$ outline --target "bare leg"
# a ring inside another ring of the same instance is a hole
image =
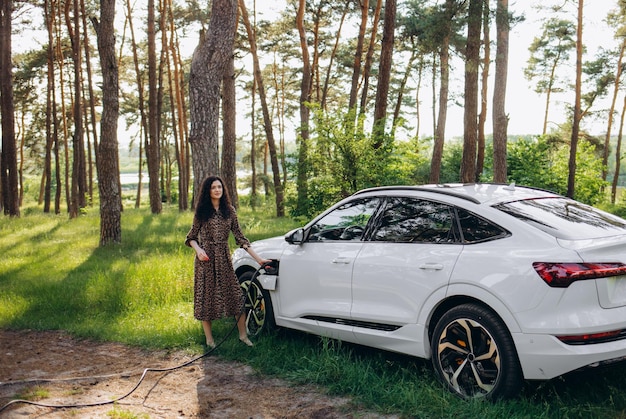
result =
[[[212,325],[211,321],[202,321],[202,324],[205,335],[206,341],[207,346],[211,347],[211,348],[215,346],[214,340],[212,334]]]
[[[247,335],[246,324],[246,320],[245,313],[244,315],[243,313],[238,316],[237,323],[239,334],[239,340],[248,346],[253,346],[252,342],[249,339]]]

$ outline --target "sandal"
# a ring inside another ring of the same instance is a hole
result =
[[[254,345],[249,339],[247,336],[243,336],[245,337],[240,337],[239,340],[246,345],[250,347],[253,347]]]

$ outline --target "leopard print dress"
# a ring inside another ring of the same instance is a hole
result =
[[[247,246],[251,244],[241,231],[235,210],[231,207],[231,215],[226,219],[218,212],[206,222],[200,222],[194,217],[192,226],[186,237],[185,244],[190,247],[189,241],[194,240],[203,248],[209,257],[209,261],[200,261],[196,255],[194,262],[194,317],[199,320],[208,321],[229,316],[236,316],[241,313],[243,306],[243,294],[233,269],[228,240],[231,230],[236,242],[241,247]]]

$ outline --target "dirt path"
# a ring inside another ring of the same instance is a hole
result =
[[[19,403],[13,404],[0,412],[0,418],[246,418],[360,418],[369,419],[386,417],[357,409],[349,398],[329,397],[318,389],[310,386],[294,386],[281,380],[258,375],[248,366],[222,360],[216,356],[207,356],[184,367],[170,372],[148,372],[136,391],[116,403],[93,407],[67,408],[62,409],[42,407]],[[109,402],[125,395],[135,387],[146,368],[169,368],[183,364],[195,357],[183,352],[151,352],[114,343],[99,343],[75,339],[62,332],[0,331],[0,409],[15,397],[23,399],[37,391],[44,394],[45,398],[33,399],[45,404],[74,405]]]

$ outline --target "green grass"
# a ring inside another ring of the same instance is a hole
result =
[[[126,208],[122,215],[123,244],[99,247],[99,222],[97,209],[91,209],[77,219],[69,220],[67,215],[46,215],[35,209],[25,210],[21,218],[0,217],[0,328],[10,329],[65,330],[77,336],[103,341],[115,341],[148,348],[182,349],[197,353],[202,351],[203,336],[201,327],[192,314],[193,252],[182,243],[191,223],[192,213],[180,213],[174,208],[165,208],[161,215],[153,216],[148,209]],[[438,382],[428,361],[284,330],[258,337],[254,350],[242,346],[233,334],[219,349],[219,356],[249,364],[261,373],[285,378],[297,384],[315,384],[323,386],[330,394],[347,395],[369,409],[410,418],[626,418],[626,364],[582,373],[575,373],[547,382],[527,383],[520,397],[514,400],[495,403],[461,401],[444,390]],[[271,218],[272,210],[260,209],[256,211],[241,209],[238,214],[244,233],[252,240],[282,234],[298,225],[294,220]],[[233,329],[233,320],[226,319],[215,323],[215,336],[218,341]],[[123,412],[114,411],[112,417],[124,417]]]

